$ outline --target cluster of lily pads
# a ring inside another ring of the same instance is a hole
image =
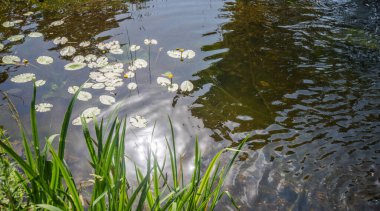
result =
[[[131,91],[137,89],[138,85],[136,79],[134,83],[132,80],[139,69],[147,68],[150,64],[145,60],[140,58],[136,58],[136,52],[142,47],[138,45],[129,45],[129,52],[135,52],[135,59],[132,55],[131,61],[127,64],[115,61],[110,61],[106,55],[98,56],[93,54],[83,55],[76,55],[77,49],[73,46],[69,45],[63,47],[59,52],[61,56],[72,60],[63,68],[68,71],[77,71],[86,67],[93,69],[89,74],[89,80],[82,85],[82,89],[78,94],[77,99],[83,101],[88,101],[92,99],[92,95],[87,89],[105,90],[112,93],[117,87],[122,87],[127,78],[129,81],[127,88]],[[176,92],[180,89],[183,92],[190,92],[194,87],[190,81],[184,81],[179,85],[173,82],[173,75],[170,71],[157,77],[157,83],[162,86],[167,88],[168,92]],[[124,52],[118,40],[113,41],[97,43],[96,46],[103,54],[107,53],[114,54],[123,54]],[[37,87],[43,85],[47,82],[43,80],[36,80],[36,75],[33,73],[23,73],[10,78],[13,83],[26,83],[34,80]],[[72,125],[81,125],[81,116],[88,122],[93,118],[101,113],[101,110],[97,107],[86,108],[77,118],[72,121]],[[167,51],[167,55],[180,60],[191,59],[195,56],[195,52],[191,50],[179,49]],[[2,57],[2,64],[13,65],[29,65],[29,60],[21,60],[18,56],[12,55],[7,55]],[[134,126],[139,128],[146,127],[148,121],[143,117],[138,115],[130,118],[130,123]],[[112,105],[116,103],[116,99],[112,96],[108,94],[99,95],[99,101],[105,105]],[[48,65],[53,63],[54,59],[49,56],[40,56],[36,58],[36,62],[41,65]],[[36,105],[36,112],[46,112],[52,109],[53,105],[45,102]],[[68,38],[64,37],[58,37],[53,40],[53,44],[62,46],[70,42]],[[144,44],[148,46],[150,51],[150,46],[159,44],[156,39],[145,39]],[[8,21],[1,24],[5,27],[12,27],[21,22],[20,19],[15,21]],[[23,39],[25,35],[15,35],[8,38],[11,42]],[[79,48],[86,48],[92,44],[89,40],[79,43]],[[70,94],[74,94],[79,88],[79,86],[69,86],[67,90]],[[50,27],[59,26],[65,22],[62,20],[51,22]],[[32,32],[27,36],[32,37],[40,37],[44,34],[37,32]],[[0,43],[0,50],[4,49],[4,45]],[[34,14],[32,12],[24,14],[25,16]]]

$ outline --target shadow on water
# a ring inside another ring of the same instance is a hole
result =
[[[380,147],[380,81],[379,77],[380,59],[380,42],[378,28],[369,27],[379,22],[378,3],[361,1],[299,1],[290,2],[282,1],[238,1],[226,3],[222,10],[223,16],[232,21],[223,25],[220,30],[208,34],[221,33],[223,37],[222,41],[209,45],[203,46],[202,50],[214,54],[204,59],[213,62],[211,66],[196,73],[199,78],[194,84],[205,93],[196,99],[191,109],[192,115],[203,120],[206,127],[212,129],[215,141],[228,140],[234,145],[248,134],[253,133],[248,147],[254,151],[249,154],[236,170],[232,179],[230,190],[239,197],[243,209],[275,210],[289,208],[296,210],[322,209],[375,209],[380,207],[380,163],[379,159]],[[375,4],[375,8],[365,4]],[[365,7],[369,13],[363,14]]]

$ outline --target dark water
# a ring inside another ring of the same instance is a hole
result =
[[[40,78],[47,80],[47,84],[39,88],[37,102],[51,102],[55,106],[51,112],[38,114],[42,134],[47,136],[59,132],[60,119],[71,95],[67,93],[67,87],[80,84],[88,79],[89,68],[70,73],[62,68],[71,59],[59,57],[59,48],[51,42],[56,36],[67,36],[74,46],[81,41],[90,40],[94,43],[118,39],[125,49],[129,48],[128,39],[142,47],[137,56],[146,59],[148,53],[142,39],[149,37],[157,39],[160,44],[153,48],[151,57],[154,61],[151,66],[153,79],[167,71],[173,72],[175,81],[191,80],[196,87],[190,94],[170,93],[158,87],[154,79],[151,84],[148,70],[139,71],[137,76],[139,91],[130,93],[125,84],[114,91],[118,104],[110,107],[101,105],[96,97],[105,91],[92,90],[93,99],[88,102],[77,102],[74,117],[89,106],[99,106],[102,110],[101,116],[107,116],[119,105],[121,115],[142,115],[149,121],[147,129],[130,128],[127,147],[138,163],[144,161],[144,143],[151,143],[163,159],[165,152],[163,144],[164,136],[169,134],[166,117],[170,116],[174,122],[179,150],[186,160],[192,160],[191,150],[195,136],[199,136],[203,153],[209,155],[224,147],[235,146],[248,134],[252,134],[243,154],[233,169],[226,187],[236,198],[243,210],[380,210],[380,37],[380,4],[376,1],[347,0],[325,1],[175,1],[169,0],[138,3],[112,2],[81,3],[72,6],[54,7],[47,5],[17,5],[1,8],[0,23],[12,19],[25,19],[21,26],[14,28],[0,28],[0,38],[6,47],[0,55],[14,54],[32,61],[40,55],[51,55],[56,61],[50,66],[25,67],[1,66],[0,89],[10,94],[26,124],[28,123],[28,106],[31,94],[31,84],[14,84],[8,78],[23,72],[33,72]],[[66,151],[69,164],[75,169],[78,180],[88,178],[88,166],[84,152],[85,145],[81,137],[80,127],[73,126]],[[165,51],[180,47],[194,50],[197,56],[193,59],[181,62],[167,56]],[[6,109],[2,105],[0,122],[12,135],[17,136],[17,129]],[[44,34],[43,38],[27,38],[20,42],[10,43],[5,39],[9,36],[38,30]],[[84,55],[90,53],[101,55],[95,46],[91,46],[76,53]],[[128,62],[127,55],[106,55],[111,60]],[[61,27],[47,27],[51,22],[63,18],[65,22]],[[27,19],[20,14],[30,11],[40,11]],[[152,144],[151,134],[155,120],[158,124]],[[218,209],[225,210],[232,209],[230,203],[226,202]],[[191,161],[186,165],[191,168]]]

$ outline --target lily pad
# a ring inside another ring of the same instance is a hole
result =
[[[25,37],[24,35],[20,34],[19,35],[15,35],[8,38],[9,41],[14,42],[21,40]]]
[[[144,117],[137,115],[135,117],[131,117],[130,120],[131,125],[137,128],[144,128],[146,127],[148,122],[147,121]]]
[[[75,48],[71,46],[66,46],[68,47],[63,47],[65,48],[61,49],[60,54],[63,56],[73,56],[71,55],[75,54],[76,50]]]
[[[185,81],[183,82],[182,82],[180,87],[181,89],[181,91],[185,92],[189,92],[193,90],[194,89],[194,85],[189,81]]]
[[[38,32],[32,32],[27,35],[32,38],[42,37],[44,35],[42,33]]]
[[[91,87],[94,89],[103,89],[105,87],[104,83],[96,83]]]
[[[90,46],[91,42],[90,44],[90,41],[84,41],[80,43],[79,46],[82,47],[86,47]]]
[[[81,69],[87,66],[86,65],[85,63],[78,63],[74,62],[72,63],[66,64],[64,67],[65,70],[73,71]]]
[[[85,59],[85,57],[81,55],[78,55],[74,57],[73,60],[74,62],[79,63],[84,63]]]
[[[35,80],[35,74],[33,73],[23,73],[18,75],[17,75],[11,78],[10,80],[15,83],[25,83],[33,80],[34,78]]]
[[[5,64],[16,64],[21,62],[21,60],[18,56],[10,55],[6,55],[8,56],[5,56],[2,58],[2,62]]]
[[[162,77],[157,77],[157,83],[162,86],[167,86],[171,84],[171,82],[168,78]]]
[[[144,39],[144,44],[147,45],[157,45],[158,44],[157,40],[153,39]]]
[[[118,55],[123,54],[124,51],[122,49],[118,48],[116,49],[111,49],[110,52],[111,54],[115,54]]]
[[[2,26],[7,28],[15,26],[15,23],[12,21],[6,21],[2,23]]]
[[[171,92],[176,92],[177,91],[179,87],[178,84],[174,83],[170,85],[168,85],[168,91]]]
[[[130,47],[130,51],[136,51],[140,49],[140,46],[136,45],[131,45]]]
[[[129,90],[135,90],[137,88],[137,84],[133,82],[132,82],[127,85],[127,86]]]
[[[35,83],[36,87],[40,87],[44,85],[46,82],[45,80],[37,80]]]
[[[134,62],[134,66],[138,69],[147,67],[148,64],[145,60],[141,59],[136,59]]]
[[[0,51],[4,49],[4,46],[1,42],[0,45]]]
[[[63,45],[67,43],[68,41],[69,40],[65,37],[58,37],[54,39],[53,42],[54,44],[59,45]]]
[[[51,111],[51,110],[53,106],[52,104],[48,103],[42,103],[35,105],[35,110],[38,112],[46,112]]]
[[[34,12],[30,11],[23,14],[25,16],[30,16],[34,14]]]
[[[77,97],[77,99],[83,101],[87,101],[91,99],[92,99],[92,94],[88,92],[84,91],[80,91]]]
[[[58,26],[63,24],[65,22],[62,20],[58,20],[53,22],[49,25],[52,26]]]
[[[47,65],[53,63],[53,58],[48,56],[39,56],[36,61],[40,64]]]
[[[115,103],[116,101],[114,97],[106,95],[101,95],[99,98],[100,102],[105,105],[111,105]]]
[[[72,86],[68,87],[68,92],[71,94],[75,94],[75,92],[80,88],[77,86]]]

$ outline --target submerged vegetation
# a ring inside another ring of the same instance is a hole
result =
[[[36,113],[39,107],[35,105],[36,91],[36,86],[34,86],[33,98],[30,107],[32,140],[29,139],[21,123],[16,110],[9,98],[4,94],[8,102],[9,108],[19,125],[22,138],[25,159],[18,155],[1,130],[0,148],[14,160],[21,172],[14,170],[6,175],[13,175],[19,185],[14,187],[6,186],[12,194],[8,200],[15,200],[27,208],[41,208],[51,210],[144,210],[213,210],[223,196],[230,198],[234,206],[238,208],[228,191],[224,191],[222,187],[227,175],[246,140],[242,141],[236,149],[226,148],[215,155],[205,169],[201,168],[203,164],[197,139],[195,142],[195,148],[194,167],[190,181],[185,181],[181,158],[178,160],[175,142],[175,134],[170,118],[171,134],[170,140],[166,139],[166,144],[168,151],[171,169],[170,176],[165,172],[166,158],[160,164],[155,153],[150,147],[146,145],[146,170],[140,169],[129,157],[125,152],[126,117],[121,119],[116,117],[107,121],[97,121],[94,115],[83,115],[80,119],[83,131],[83,138],[86,143],[92,169],[92,179],[84,182],[79,186],[74,180],[70,168],[65,161],[65,146],[71,114],[77,97],[80,93],[81,87],[76,90],[66,112],[60,133],[51,136],[42,141],[39,136]],[[225,151],[232,151],[233,155],[228,163],[221,163],[220,158]],[[132,182],[127,177],[131,170],[126,168],[128,161],[136,167],[132,171],[135,175],[136,182]],[[133,118],[137,127],[147,123],[141,117],[137,116]],[[87,123],[92,119],[94,123],[95,136],[91,135]],[[53,147],[54,139],[58,139],[58,150]],[[18,187],[24,190],[16,196],[15,192]],[[85,113],[96,113],[96,108]],[[2,157],[1,166],[5,163]],[[92,194],[85,194],[90,190]],[[0,182],[5,182],[2,177]],[[13,182],[6,180],[9,184]],[[39,145],[44,142],[44,146]]]

